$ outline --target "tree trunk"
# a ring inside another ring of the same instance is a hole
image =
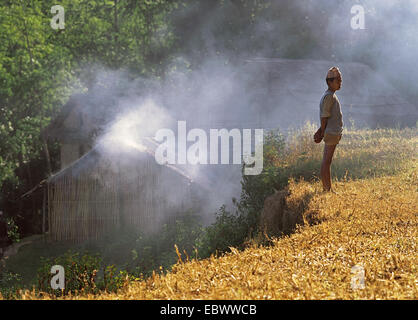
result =
[[[46,138],[44,136],[43,139],[43,145],[46,159],[47,165],[48,175],[51,176],[52,174],[52,169],[50,157],[49,151]],[[41,129],[42,131],[42,127],[41,125]]]

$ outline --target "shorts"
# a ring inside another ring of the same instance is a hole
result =
[[[342,134],[337,135],[333,134],[325,133],[324,137],[323,139],[326,145],[337,145],[341,139],[342,135]]]

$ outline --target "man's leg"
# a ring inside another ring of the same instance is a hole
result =
[[[325,143],[324,149],[323,158],[321,166],[321,178],[323,186],[323,190],[326,191],[330,191],[331,187],[331,164],[336,145],[326,145]]]

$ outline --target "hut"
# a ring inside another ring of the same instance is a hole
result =
[[[193,182],[186,174],[179,169],[172,166],[157,164],[153,155],[149,150],[141,151],[134,149],[119,149],[116,157],[102,151],[100,144],[85,154],[81,158],[48,179],[47,183],[48,197],[48,227],[50,240],[65,240],[80,241],[98,239],[107,233],[117,230],[134,229],[144,234],[151,234],[157,232],[164,223],[169,223],[179,216],[190,210],[197,210],[200,187]]]
[[[202,187],[188,176],[183,169],[170,165],[159,165],[154,158],[155,143],[149,138],[145,138],[141,147],[119,145],[113,150],[97,139],[120,110],[117,99],[103,90],[99,90],[83,94],[76,94],[71,97],[43,133],[46,138],[56,140],[60,145],[60,171],[41,183],[46,195],[44,201],[44,231],[48,230],[49,240],[62,240],[79,241],[98,239],[108,232],[132,228],[145,234],[151,234],[158,231],[162,225],[191,210],[197,210],[197,204],[203,204],[204,200],[196,201],[198,197],[202,198]]]

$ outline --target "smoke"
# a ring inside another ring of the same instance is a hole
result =
[[[364,0],[360,1],[346,0],[337,0],[330,5],[329,1],[321,0],[284,0],[280,1],[260,1],[258,8],[254,1],[246,3],[247,8],[252,6],[255,10],[243,12],[239,1],[225,1],[223,5],[207,5],[207,12],[200,21],[196,21],[194,10],[179,13],[180,18],[190,31],[181,30],[185,36],[181,41],[185,54],[193,61],[206,62],[211,56],[220,55],[228,62],[242,58],[269,57],[328,60],[336,62],[352,61],[365,63],[391,81],[403,93],[409,95],[409,101],[414,103],[417,94],[410,84],[413,80],[412,76],[417,70],[416,57],[418,52],[417,23],[417,1],[413,0],[398,1],[394,0]],[[364,8],[365,20],[365,29],[352,29],[351,22],[354,16],[351,10],[354,5],[360,5]],[[254,18],[245,18],[246,12],[254,13]]]
[[[122,147],[127,152],[145,152],[147,149],[142,140],[147,137],[152,137],[159,128],[169,127],[172,120],[163,107],[157,105],[155,101],[150,98],[141,101],[131,99],[123,101],[123,105],[122,109],[127,110],[118,115],[116,120],[111,123],[105,133],[99,138],[98,143],[102,148],[102,152],[108,153],[119,152]]]
[[[292,18],[300,22],[301,26],[300,30],[309,30],[310,39],[315,39],[316,44],[307,49],[306,56],[323,60],[332,60],[337,63],[346,61],[361,62],[367,64],[384,78],[388,80],[400,90],[411,103],[415,103],[417,97],[412,85],[413,76],[418,70],[417,62],[418,46],[418,39],[416,35],[418,28],[418,20],[416,19],[418,11],[418,2],[414,0],[401,1],[397,0],[371,0],[353,1],[347,0],[335,1],[331,7],[328,2],[323,0],[315,1],[302,0],[294,2],[295,9]],[[350,9],[355,5],[364,7],[365,29],[353,29],[350,22],[354,16]],[[286,43],[286,35],[281,39]],[[302,41],[298,45],[303,46]]]
[[[227,20],[232,18],[238,7],[228,0],[223,8],[207,4],[208,12],[181,41],[184,51],[169,62],[164,80],[138,78],[133,80],[125,72],[102,69],[96,73],[96,86],[91,89],[91,104],[82,111],[91,119],[106,118],[100,122],[101,131],[97,143],[103,155],[112,159],[118,159],[123,154],[148,151],[144,138],[153,137],[160,128],[169,128],[176,132],[177,121],[187,121],[188,130],[198,128],[205,130],[227,128],[251,129],[260,128],[269,129],[278,128],[284,132],[289,128],[301,125],[306,120],[317,121],[319,100],[326,88],[325,79],[326,70],[334,65],[341,66],[344,81],[341,96],[344,115],[344,106],[366,103],[382,96],[382,104],[389,102],[390,107],[385,112],[399,114],[395,104],[402,103],[401,98],[414,101],[413,75],[417,73],[418,39],[417,1],[373,0],[355,1],[341,0],[332,5],[326,0],[303,0],[299,1],[278,1],[259,11],[252,24],[244,25],[242,31],[234,33],[228,26]],[[232,165],[185,165],[181,167],[193,180],[210,190],[207,194],[207,212],[212,213],[224,203],[232,207],[231,199],[240,195],[241,166]],[[349,25],[353,16],[351,9],[355,3],[364,6],[366,30],[355,30]],[[192,19],[193,11],[197,8],[193,7],[178,13],[178,19]],[[304,59],[304,61],[267,61],[256,57]],[[395,83],[402,96],[398,97],[389,82]],[[366,63],[370,67],[364,67],[354,62]],[[370,106],[369,111],[373,117],[374,110]]]
[[[157,131],[164,128],[170,129],[177,134],[177,121],[186,121],[188,131],[194,128],[204,129],[209,136],[209,129],[255,128],[254,124],[248,121],[248,105],[253,93],[244,91],[243,80],[238,81],[239,75],[238,70],[213,59],[196,71],[178,70],[167,76],[166,81],[155,85],[144,78],[130,83],[122,73],[103,70],[96,78],[107,78],[109,81],[100,80],[101,85],[97,85],[92,89],[90,107],[86,106],[83,110],[87,118],[94,119],[98,118],[97,111],[107,119],[100,124],[102,130],[96,141],[95,149],[112,164],[110,168],[117,172],[122,164],[126,168],[134,168],[140,153],[147,153],[152,156],[156,147],[149,143],[149,138],[154,138]],[[203,206],[202,218],[207,224],[213,220],[215,211],[224,204],[232,210],[232,197],[239,198],[240,194],[241,166],[232,164],[232,155],[230,165],[175,165],[180,170],[206,193],[201,201]],[[111,108],[113,112],[102,112],[102,108],[97,107],[101,103],[94,97],[101,97],[101,101],[112,99],[112,104],[105,108]],[[175,206],[183,201],[178,191],[173,193],[178,199],[171,198],[170,202]],[[178,181],[170,181],[164,176],[165,184],[170,184],[176,189]],[[132,175],[124,177],[125,184],[136,178]],[[151,192],[165,194],[154,186]],[[114,87],[116,83],[122,88],[121,92]],[[246,118],[248,127],[242,126]]]

